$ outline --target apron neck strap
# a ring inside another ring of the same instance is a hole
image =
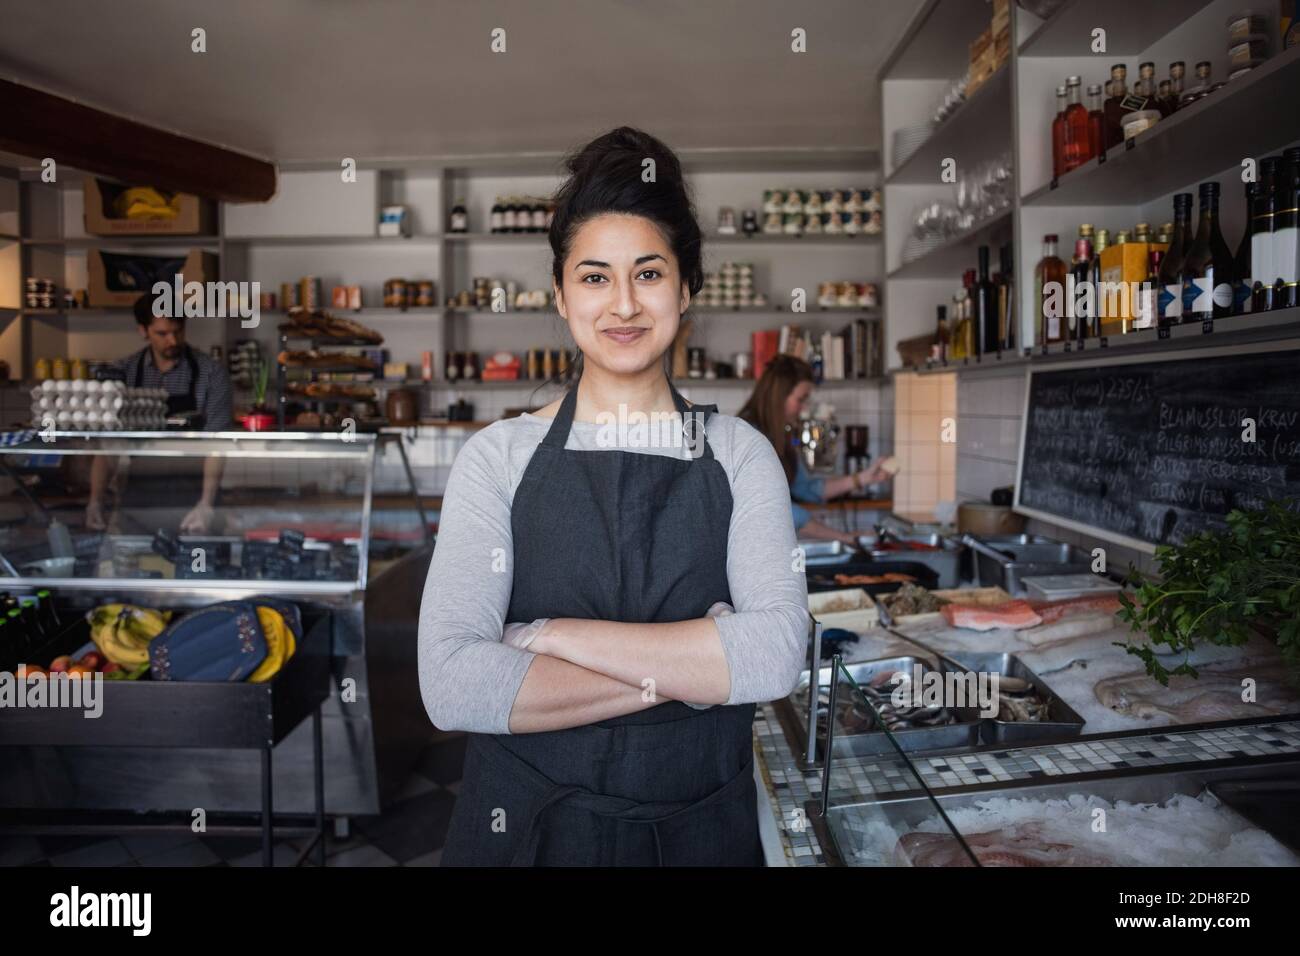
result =
[[[700,440],[704,441],[703,457],[707,459],[713,458],[711,447],[704,438],[704,424],[710,414],[717,411],[716,404],[706,405],[698,404],[690,406],[669,379],[669,386],[675,407],[683,419],[683,429],[688,439],[698,435]],[[542,444],[550,448],[564,449],[574,419],[578,386],[582,377],[578,378],[565,395]]]

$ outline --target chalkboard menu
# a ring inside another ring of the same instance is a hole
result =
[[[1284,350],[1034,372],[1029,381],[1016,505],[1047,520],[1060,519],[1147,545],[1180,543],[1196,531],[1222,526],[1229,510],[1257,508],[1270,499],[1300,498],[1300,350]]]

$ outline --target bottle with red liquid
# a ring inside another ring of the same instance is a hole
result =
[[[1106,152],[1104,117],[1101,98],[1102,88],[1100,84],[1094,84],[1087,87],[1088,103],[1088,135],[1090,151],[1090,158],[1095,158]]]
[[[1066,86],[1058,86],[1056,90],[1057,106],[1057,112],[1051,126],[1052,144],[1052,160],[1053,178],[1059,177],[1064,171],[1064,148],[1066,133]]]
[[[1065,126],[1062,157],[1063,170],[1067,172],[1085,163],[1089,157],[1089,119],[1088,112],[1080,101],[1081,78],[1077,76],[1070,76],[1067,80],[1067,103],[1064,115]]]

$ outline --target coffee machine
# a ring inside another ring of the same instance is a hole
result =
[[[808,472],[822,471],[834,469],[837,463],[837,442],[840,432],[840,426],[835,422],[833,406],[823,403],[817,407],[816,415],[801,419],[795,431],[795,435]]]
[[[869,448],[869,427],[865,425],[847,425],[844,430],[845,434],[846,454],[845,471],[850,474],[865,468],[870,464]]]

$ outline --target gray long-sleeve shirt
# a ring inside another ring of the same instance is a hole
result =
[[[501,642],[512,590],[513,545],[510,512],[514,494],[533,453],[554,420],[526,414],[491,424],[470,438],[456,456],[446,485],[437,538],[420,607],[418,668],[422,698],[432,722],[441,729],[500,734],[509,733],[508,719],[516,696],[535,654]],[[707,439],[730,482],[733,504],[728,537],[727,576],[735,613],[715,619],[730,674],[729,705],[771,700],[790,693],[806,660],[809,619],[806,578],[797,561],[788,484],[774,449],[761,433],[735,416],[712,414],[707,423]],[[609,430],[596,423],[574,421],[565,447],[573,450],[618,450],[690,458],[687,444],[648,446],[645,430],[629,429],[621,444],[609,442]],[[563,560],[563,543],[557,542],[557,560]]]

